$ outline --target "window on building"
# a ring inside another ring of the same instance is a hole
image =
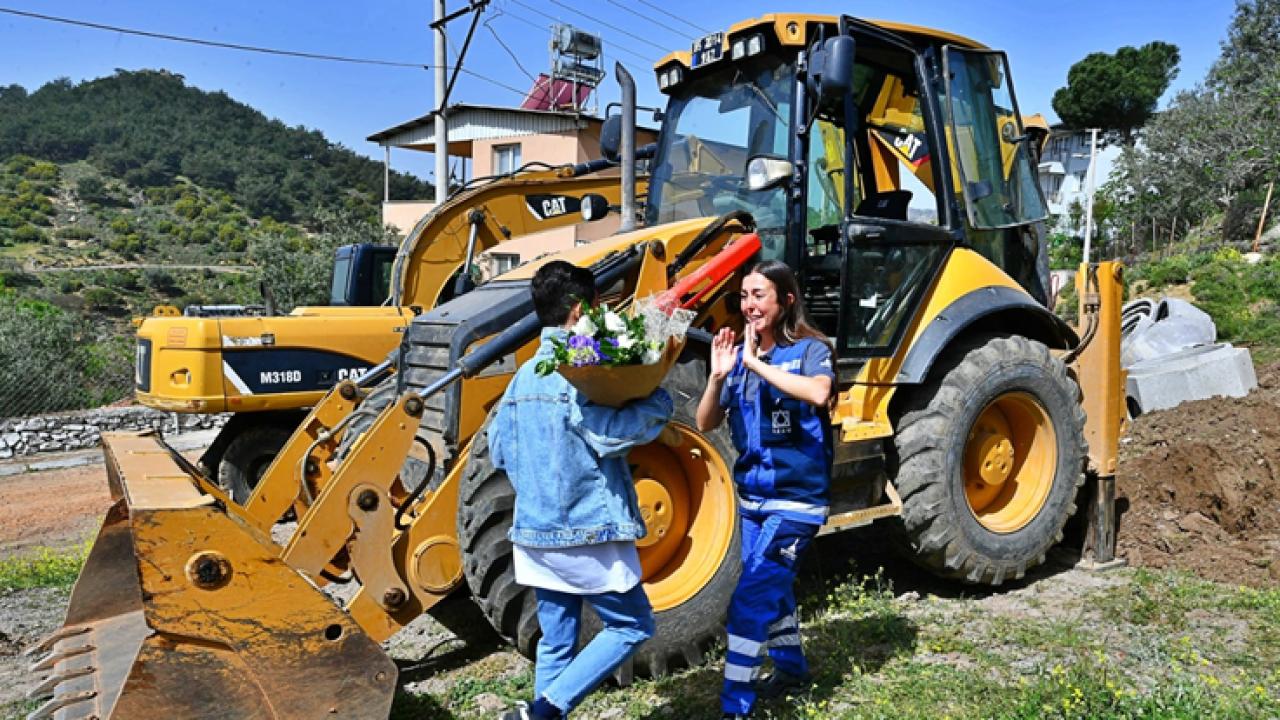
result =
[[[519,266],[520,264],[520,255],[511,253],[490,253],[490,259],[492,272],[490,276],[496,276],[501,275]],[[518,145],[516,150],[518,155]]]
[[[493,170],[494,174],[506,174],[511,173],[518,169],[521,165],[521,146],[518,144],[500,145],[494,146],[493,151]]]

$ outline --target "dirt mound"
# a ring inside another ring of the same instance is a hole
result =
[[[1129,506],[1120,519],[1119,551],[1132,565],[1186,569],[1208,579],[1259,586],[1280,584],[1280,363],[1259,370],[1259,387],[1244,399],[1219,398],[1188,403],[1169,410],[1153,412],[1137,418],[1129,435],[1122,440],[1118,478],[1118,496],[1128,499]]]

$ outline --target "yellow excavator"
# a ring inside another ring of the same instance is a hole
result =
[[[232,413],[198,463],[239,502],[245,502],[259,478],[312,406],[341,379],[355,379],[382,363],[400,343],[403,330],[415,315],[475,286],[470,269],[478,256],[508,239],[581,223],[583,202],[598,220],[620,201],[620,186],[613,161],[599,160],[555,167],[533,162],[514,174],[464,187],[421,219],[399,247],[345,246],[337,251],[331,306],[299,307],[288,315],[227,315],[218,308],[188,308],[185,315],[169,307],[141,321],[137,334],[136,397],[141,404],[166,411],[185,413]]]
[[[633,659],[633,672],[651,676],[700,663],[717,640],[740,560],[731,446],[723,432],[698,433],[691,416],[706,379],[706,333],[743,324],[738,301],[742,264],[750,257],[782,258],[798,270],[811,317],[838,349],[838,396],[834,404],[835,466],[827,534],[878,521],[907,559],[944,578],[991,587],[1020,577],[1044,559],[1079,506],[1090,507],[1091,557],[1105,562],[1113,546],[1110,499],[1123,406],[1119,359],[1120,267],[1107,262],[1080,269],[1081,328],[1065,325],[1029,293],[1036,244],[1026,242],[1045,214],[1004,54],[947,31],[847,17],[779,13],[741,22],[661,59],[654,70],[667,103],[657,145],[636,151],[634,82],[619,66],[624,102],[603,150],[621,154],[624,229],[617,235],[552,256],[591,269],[603,299],[623,308],[654,293],[672,293],[697,315],[683,354],[664,383],[678,402],[670,433],[629,456],[647,534],[639,544],[644,587],[656,613],[657,631]],[[538,327],[528,290],[537,260],[411,318],[392,369],[339,383],[306,417],[245,503],[238,503],[154,435],[118,434],[104,438],[112,504],[73,593],[64,626],[32,650],[46,703],[33,718],[387,717],[397,682],[396,667],[379,646],[413,619],[470,598],[500,634],[531,657],[538,635],[532,591],[515,583],[508,535],[514,501],[511,485],[489,456],[484,426],[516,366],[533,355]],[[642,229],[628,228],[637,156],[648,157],[651,171]],[[291,535],[277,542],[271,531],[291,508],[299,519]]]

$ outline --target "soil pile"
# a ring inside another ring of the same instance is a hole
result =
[[[1214,398],[1140,416],[1121,445],[1117,496],[1128,499],[1129,507],[1121,517],[1118,537],[1119,553],[1135,566],[1184,569],[1211,580],[1257,586],[1280,584],[1280,363],[1258,371],[1259,387],[1244,399]]]

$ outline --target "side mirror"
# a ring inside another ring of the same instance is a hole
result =
[[[620,115],[614,115],[609,117],[603,122],[600,134],[600,149],[602,157],[614,163],[619,162],[622,133],[622,119]]]
[[[610,206],[608,200],[603,196],[599,194],[588,194],[582,197],[581,206],[581,213],[585,222],[592,222],[601,219],[607,216],[610,210]]]
[[[748,189],[754,191],[764,190],[785,182],[791,178],[794,172],[794,168],[791,162],[776,156],[766,155],[759,155],[749,159],[746,172]]]
[[[852,91],[855,60],[855,43],[853,38],[847,35],[841,35],[827,40],[823,49],[824,62],[821,70],[820,91],[823,98],[833,98]]]

